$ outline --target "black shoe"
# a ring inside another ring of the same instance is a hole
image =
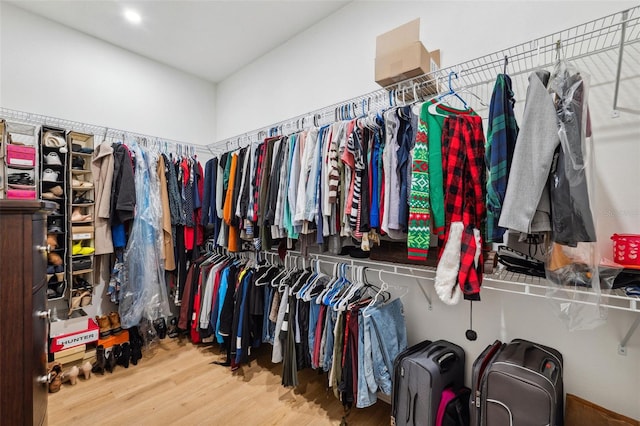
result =
[[[130,360],[133,365],[137,365],[138,361],[142,358],[142,348],[143,342],[142,338],[139,333],[138,328],[134,326],[129,329],[130,349],[131,353]]]
[[[177,317],[176,319],[175,317],[170,320],[170,324],[168,328],[167,334],[169,338],[174,338],[178,337],[179,333],[177,325]]]
[[[128,368],[131,356],[131,350],[130,345],[127,341],[121,345],[121,352],[119,357],[117,360],[117,364],[124,367],[124,368]]]
[[[167,329],[166,322],[164,318],[164,316],[153,321],[153,324],[159,339],[163,339],[166,337],[167,333]]]
[[[106,358],[106,370],[111,373],[112,373],[115,368],[116,364],[116,356],[115,351],[116,353],[115,346],[114,346],[110,352],[108,354]]]
[[[72,169],[77,170],[83,170],[85,161],[84,160],[82,157],[74,156],[72,162]]]
[[[105,351],[103,345],[98,345],[96,349],[96,362],[92,366],[92,372],[98,374],[104,374],[106,364]]]

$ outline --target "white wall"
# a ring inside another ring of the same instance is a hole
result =
[[[0,106],[12,109],[114,128],[196,144],[206,144],[214,141],[215,125],[215,86],[211,83],[143,57],[2,2],[0,6]]]
[[[374,79],[375,36],[419,16],[422,21],[421,38],[428,49],[441,48],[443,66],[451,65],[637,5],[637,2],[507,2],[415,2],[355,1],[218,84],[216,102],[217,141],[378,89]],[[474,304],[474,327],[480,336],[476,342],[468,342],[464,337],[469,318],[468,303],[449,308],[436,299],[431,312],[415,283],[400,279],[400,284],[411,289],[404,299],[410,344],[425,339],[445,338],[460,344],[467,352],[467,378],[473,360],[486,345],[497,339],[525,338],[555,347],[565,356],[565,390],[633,418],[640,419],[640,331],[629,340],[627,357],[617,355],[617,346],[638,314],[610,310],[608,322],[596,330],[569,332],[556,316],[547,300],[485,290],[482,294],[483,302]],[[605,255],[611,251],[608,236],[617,231],[640,233],[637,219],[640,214],[640,189],[633,186],[640,178],[640,105],[637,67],[632,64],[624,71],[632,73],[622,82],[620,105],[625,108],[620,118],[610,119],[614,75],[609,73],[601,84],[591,91],[592,117],[595,137],[595,208],[601,249]],[[431,282],[424,282],[432,297],[436,298]]]

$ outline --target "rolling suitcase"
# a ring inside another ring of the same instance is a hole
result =
[[[457,389],[462,388],[464,384],[464,377],[465,355],[461,347],[449,342],[440,340],[429,344],[423,342],[408,349],[397,357],[394,363],[394,374],[391,424],[398,426],[408,425],[421,426],[434,426],[441,396],[445,388],[450,387]]]
[[[535,343],[515,338],[510,344],[498,347],[497,342],[489,348],[498,351],[493,355],[483,352],[488,362],[483,374],[477,378],[479,391],[475,396],[476,408],[475,425],[490,426],[563,426],[563,401],[562,356],[557,350]],[[477,360],[474,364],[474,383],[476,371]]]
[[[506,345],[498,340],[496,340],[493,344],[488,346],[475,360],[472,367],[471,393],[470,402],[470,424],[475,426],[480,424],[481,380],[487,368],[493,361],[496,356]]]

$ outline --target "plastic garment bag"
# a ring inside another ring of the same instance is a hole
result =
[[[128,243],[124,255],[124,270],[126,279],[123,281],[120,293],[120,306],[119,311],[123,328],[127,328],[138,325],[143,318],[152,320],[171,315],[168,300],[164,275],[164,267],[159,255],[162,251],[163,239],[161,219],[161,206],[159,182],[157,174],[157,166],[158,154],[154,152],[144,151],[134,142],[130,147],[135,159],[135,186],[137,205]]]
[[[602,289],[610,289],[620,269],[614,266],[605,266],[600,256],[596,241],[596,235],[587,182],[587,172],[593,169],[588,167],[592,141],[588,113],[588,76],[577,71],[565,61],[559,61],[554,69],[549,88],[556,109],[558,132],[560,143],[556,149],[549,179],[551,202],[552,231],[547,247],[546,276],[550,284],[547,293],[558,315],[566,324],[570,330],[591,329],[603,324],[607,318],[607,309],[601,305]]]

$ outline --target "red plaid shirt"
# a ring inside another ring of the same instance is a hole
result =
[[[442,148],[443,176],[445,199],[445,224],[446,230],[445,239],[448,239],[449,230],[451,222],[461,222],[465,225],[462,240],[460,269],[458,279],[461,288],[468,299],[478,299],[482,277],[482,254],[480,253],[477,268],[474,264],[477,246],[482,247],[482,239],[476,240],[473,229],[482,229],[486,214],[484,201],[485,197],[484,191],[486,187],[485,142],[481,118],[478,116],[463,115],[447,117],[444,122]]]

